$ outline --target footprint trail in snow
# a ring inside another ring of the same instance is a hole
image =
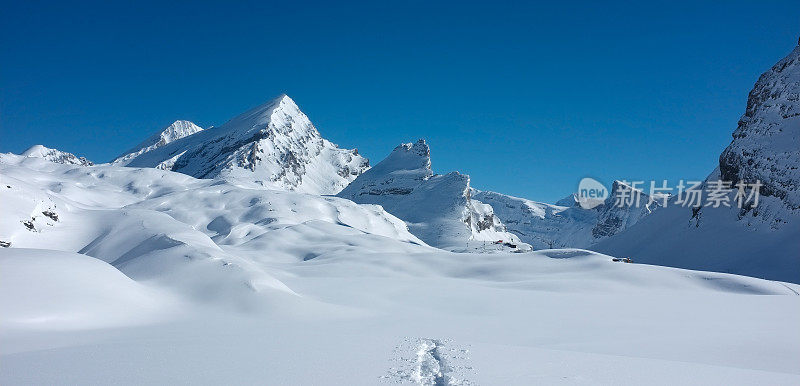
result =
[[[470,373],[474,373],[474,369],[469,364],[469,350],[455,345],[450,340],[444,339],[416,338],[407,338],[393,350],[395,355],[392,361],[399,362],[399,366],[390,368],[388,375],[380,378],[398,383],[407,383],[433,386],[456,385],[475,385],[465,378]]]

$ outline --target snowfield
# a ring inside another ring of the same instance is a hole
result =
[[[800,380],[800,286],[740,276],[616,262],[610,256],[579,249],[542,250],[526,253],[452,253],[431,247],[409,232],[404,222],[375,205],[363,205],[341,198],[239,186],[220,180],[201,180],[179,173],[150,168],[62,165],[34,156],[1,155],[0,160],[0,241],[12,244],[0,250],[0,372],[1,384],[140,384],[144,383],[237,384],[465,384],[797,384]]]
[[[800,213],[798,206],[800,45],[758,80],[731,143],[708,179],[759,180],[765,189],[758,207],[680,207],[673,196],[666,207],[638,191],[647,207],[615,208],[610,199],[592,209],[582,209],[570,199],[552,205],[470,188],[470,177],[456,172],[438,176],[431,168],[430,150],[424,140],[401,145],[373,168],[354,150],[341,149],[324,138],[286,94],[240,115],[221,126],[204,130],[188,121],[176,121],[109,164],[96,165],[82,157],[37,145],[20,155],[0,154],[0,385],[31,384],[522,385],[679,385],[799,385],[800,381],[800,284]],[[612,191],[626,187],[615,181]]]

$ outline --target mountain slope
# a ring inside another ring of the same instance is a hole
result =
[[[489,242],[500,240],[517,243],[519,239],[506,231],[501,222],[495,217],[491,207],[471,198],[471,190],[469,186],[469,176],[454,172],[444,175],[435,175],[431,169],[430,148],[421,138],[418,142],[400,145],[385,159],[361,175],[338,195],[358,203],[379,204],[388,212],[404,220],[412,233],[430,245],[452,250],[468,250]],[[528,246],[518,245],[521,249]]]
[[[177,120],[160,131],[156,133],[138,145],[112,161],[113,164],[123,166],[127,165],[130,161],[142,154],[164,146],[167,144],[204,130],[192,122],[184,120]]]
[[[614,181],[610,194],[603,204],[591,209],[585,209],[579,206],[572,196],[560,201],[555,205],[542,203],[493,192],[475,191],[473,197],[492,206],[494,212],[500,219],[508,231],[514,233],[524,242],[532,245],[535,249],[556,248],[586,248],[604,239],[614,235],[635,224],[644,217],[660,207],[659,203],[638,189],[633,189],[619,181]],[[623,189],[630,190],[632,195],[638,196],[639,206],[631,205],[617,206],[616,193]]]
[[[704,187],[717,180],[762,184],[758,205],[745,205],[740,210],[735,201],[737,188],[725,194],[731,206],[688,208],[677,204],[678,197],[673,198],[665,209],[659,211],[628,230],[597,245],[592,249],[632,257],[638,262],[732,273],[800,283],[800,202],[798,190],[800,183],[800,89],[800,45],[760,77],[749,95],[746,112],[741,118],[731,143],[721,154],[719,167],[711,173],[704,183]],[[753,195],[753,188],[744,192]]]
[[[198,178],[219,178],[276,189],[285,189],[316,194],[335,194],[369,167],[368,160],[360,156],[356,150],[342,149],[322,138],[308,118],[288,96],[282,95],[272,101],[252,109],[230,120],[221,126],[198,132],[142,154],[132,159],[127,165],[135,167],[155,167],[180,172]]]

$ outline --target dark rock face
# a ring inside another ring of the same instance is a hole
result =
[[[622,218],[614,216],[610,216],[605,219],[601,222],[596,225],[592,228],[592,235],[595,239],[599,239],[611,236],[619,232],[623,229],[624,222]]]
[[[800,184],[800,109],[800,45],[787,56],[761,75],[748,97],[747,108],[732,136],[732,142],[722,153],[719,158],[719,167],[721,180],[752,183],[760,180],[763,185],[760,191],[761,195],[780,199],[788,209],[793,210],[800,208],[800,196],[797,189]]]

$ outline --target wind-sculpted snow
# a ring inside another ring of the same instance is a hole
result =
[[[161,132],[156,133],[138,145],[112,161],[113,164],[123,166],[127,165],[130,161],[142,154],[164,146],[179,139],[192,135],[203,130],[203,129],[192,122],[184,120],[177,120],[163,129]],[[171,169],[172,165],[168,163],[163,162],[155,167],[166,170]]]
[[[136,282],[109,264],[94,258],[76,253],[37,249],[11,248],[0,253],[0,302],[4,311],[0,314],[0,324],[5,328],[13,327],[50,329],[54,327],[65,330],[76,330],[133,325],[163,320],[166,315],[172,314],[171,308],[181,303],[167,292]],[[12,297],[22,297],[24,301],[11,301]]]
[[[151,168],[62,165],[39,158],[0,154],[0,242],[0,286],[0,384],[160,384],[173,382],[197,384],[327,384],[372,385],[395,381],[422,384],[642,384],[656,377],[668,384],[686,384],[700,379],[715,384],[796,384],[798,380],[800,305],[799,286],[733,275],[617,262],[609,255],[578,249],[545,250],[526,253],[453,253],[429,247],[406,230],[405,223],[376,205],[362,205],[341,198],[258,189]],[[457,185],[467,189],[466,181],[453,174]],[[443,177],[433,190],[450,186]]]
[[[360,203],[381,205],[386,211],[404,220],[412,233],[430,245],[449,250],[470,250],[498,240],[518,244],[515,248],[524,249],[529,246],[520,243],[518,238],[506,231],[502,224],[495,216],[491,207],[470,197],[469,176],[454,172],[444,175],[435,175],[431,169],[430,150],[425,141],[421,139],[417,142],[400,145],[385,159],[361,175],[341,192],[338,196]]]
[[[0,240],[14,248],[33,248],[75,252],[95,257],[112,265],[133,279],[158,283],[183,295],[242,308],[258,307],[258,293],[271,290],[294,293],[253,260],[299,260],[339,249],[370,249],[379,244],[387,245],[385,249],[399,252],[431,249],[408,232],[404,223],[375,206],[361,206],[342,199],[289,192],[247,189],[212,180],[198,180],[181,174],[152,169],[135,169],[106,165],[87,168],[61,165],[38,159],[3,154],[0,158],[3,187],[0,194],[3,204],[3,219],[0,223]],[[318,244],[308,244],[319,239],[327,239],[326,249],[320,252]],[[291,253],[273,247],[282,243]],[[271,250],[268,258],[263,256],[265,250]],[[396,240],[397,246],[393,249],[390,242]],[[296,231],[293,238],[288,229]]]
[[[369,167],[368,160],[360,156],[356,150],[341,149],[323,138],[308,118],[288,96],[282,95],[274,100],[245,112],[220,126],[198,132],[143,153],[130,160],[126,165],[136,167],[155,167],[179,172],[199,178],[222,178],[274,189],[285,189],[316,194],[335,194]]]
[[[603,204],[591,209],[584,209],[570,197],[560,201],[558,205],[546,204],[493,192],[474,190],[473,197],[492,206],[494,212],[501,220],[508,231],[514,233],[524,242],[532,245],[535,249],[556,248],[587,248],[602,240],[619,233],[635,224],[647,215],[660,208],[659,201],[653,199],[639,189],[635,189],[618,181],[614,181],[610,194]],[[638,201],[639,205],[617,205],[617,192],[624,188],[636,197],[630,201]]]

